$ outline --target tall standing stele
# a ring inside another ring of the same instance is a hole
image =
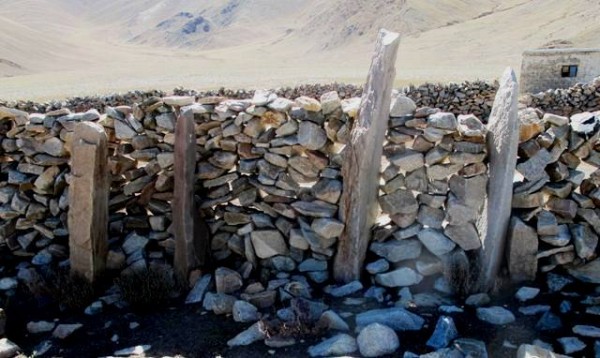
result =
[[[69,211],[68,218],[70,257],[71,272],[83,276],[92,282],[96,281],[105,270],[108,245],[108,199],[110,186],[107,163],[108,151],[107,145],[108,139],[103,127],[97,123],[89,122],[81,122],[75,128],[72,146],[71,169],[72,178],[69,189]]]
[[[342,170],[342,176],[344,180],[344,187],[340,202],[340,219],[345,223],[345,228],[339,239],[338,248],[334,264],[334,274],[336,281],[347,282],[359,279],[371,236],[371,230],[378,213],[378,205],[377,201],[382,150],[385,135],[388,125],[392,88],[395,77],[395,64],[400,38],[399,34],[382,29],[379,33],[367,81],[365,86],[357,119],[350,134],[350,140],[345,149]]]
[[[494,286],[498,272],[504,256],[506,239],[511,213],[513,186],[513,179],[516,166],[519,135],[518,108],[518,96],[519,90],[517,80],[514,72],[511,68],[507,68],[502,76],[488,122],[488,134],[487,143],[489,159],[489,177],[487,195],[482,213],[478,221],[477,226],[482,242],[480,257],[481,269],[476,287],[480,291],[490,291]]]

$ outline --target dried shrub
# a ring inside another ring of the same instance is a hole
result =
[[[151,265],[146,269],[125,271],[114,281],[120,289],[124,299],[136,310],[145,311],[163,307],[169,303],[173,296],[181,293],[182,284],[177,281],[171,267],[164,265]]]
[[[450,253],[444,261],[444,275],[456,294],[461,296],[465,296],[472,292],[475,289],[477,277],[479,269],[479,260],[476,258],[470,259],[464,251],[460,250],[455,250]]]
[[[50,296],[64,309],[69,310],[80,311],[89,305],[96,297],[94,287],[85,277],[71,272],[67,269],[59,269],[50,272],[43,276],[43,281],[44,287],[39,288],[41,291],[45,289]]]

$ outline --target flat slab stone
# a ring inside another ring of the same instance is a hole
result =
[[[476,314],[479,319],[486,322],[496,325],[503,325],[511,323],[515,321],[515,317],[512,312],[502,307],[495,306],[493,307],[483,307],[477,308]]]
[[[378,309],[360,313],[356,316],[356,325],[359,327],[364,327],[372,323],[379,323],[387,326],[397,331],[417,331],[422,329],[425,322],[423,318],[400,307],[392,307],[394,308]]]

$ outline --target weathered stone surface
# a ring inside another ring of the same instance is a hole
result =
[[[474,115],[459,115],[457,118],[458,125],[457,126],[458,131],[462,136],[466,137],[483,138],[487,132],[485,125]]]
[[[533,108],[527,108],[518,112],[519,126],[519,143],[523,142],[535,137],[544,130],[544,123],[539,117],[536,110]]]
[[[481,247],[482,243],[478,232],[474,224],[470,223],[466,223],[461,225],[447,225],[444,230],[444,234],[454,242],[459,245],[462,249],[468,251],[477,249]]]
[[[477,308],[476,314],[479,319],[486,322],[496,325],[503,325],[511,323],[515,321],[515,316],[508,310],[504,308],[497,306],[492,307]]]
[[[174,266],[177,273],[181,279],[186,280],[190,271],[205,263],[209,250],[209,238],[202,221],[198,216],[194,199],[196,145],[195,141],[194,116],[191,111],[185,111],[179,116],[175,130],[175,136],[174,189],[174,198],[172,202],[173,222],[173,231],[175,242]]]
[[[211,288],[212,280],[212,274],[206,274],[199,278],[192,289],[186,298],[185,303],[189,304],[202,302],[205,294]]]
[[[512,186],[515,167],[516,167],[519,125],[517,114],[518,88],[516,77],[512,69],[507,69],[500,80],[500,84],[488,122],[488,130],[489,178],[488,186],[489,190],[484,206],[482,215],[477,224],[478,230],[482,237],[482,267],[479,282],[480,288],[487,290],[491,288],[496,279],[504,251],[504,239],[509,223],[511,212]]]
[[[387,326],[396,331],[416,331],[421,330],[426,321],[423,318],[400,307],[392,307],[394,308],[376,309],[360,313],[356,315],[356,323],[357,327],[365,327],[370,324],[375,323],[379,323]]]
[[[395,263],[405,260],[414,259],[420,256],[422,248],[421,244],[418,240],[410,239],[395,241],[394,240],[383,243],[373,242],[370,246],[370,250],[379,256],[383,257],[389,261]]]
[[[593,326],[589,325],[574,325],[572,329],[573,333],[583,336],[583,337],[600,338],[600,327]]]
[[[379,197],[379,203],[381,207],[384,212],[392,215],[395,214],[409,214],[416,213],[419,208],[418,204],[414,196],[411,191],[405,190],[399,190],[393,193]]]
[[[576,252],[579,257],[586,260],[593,259],[595,256],[596,247],[598,246],[598,237],[592,230],[589,225],[583,224],[570,224],[569,229],[571,233],[573,243],[574,243]]]
[[[344,165],[342,165],[342,176],[344,180],[344,193],[340,201],[340,218],[344,222],[345,228],[340,238],[334,264],[334,275],[336,280],[346,282],[359,279],[363,268],[363,264],[371,236],[371,230],[377,218],[378,213],[376,201],[379,184],[380,160],[383,150],[383,144],[389,121],[392,88],[395,74],[394,66],[400,41],[399,34],[381,29],[379,33],[369,75],[365,87],[365,94],[361,99],[359,115],[352,128],[347,145],[344,150]],[[342,101],[342,111],[346,110]]]
[[[228,347],[240,346],[244,346],[249,345],[266,337],[266,330],[261,321],[255,323],[247,329],[236,336],[227,342]]]
[[[411,150],[406,150],[397,154],[390,158],[391,162],[402,170],[407,172],[411,172],[420,168],[424,166],[425,163],[423,154],[419,152]]]
[[[436,326],[432,335],[427,342],[427,346],[436,349],[440,349],[448,346],[452,341],[458,337],[458,331],[456,327],[452,318],[447,316],[442,316],[437,320]]]
[[[81,275],[94,282],[103,272],[106,266],[106,260],[108,245],[108,197],[110,184],[106,159],[108,155],[107,138],[103,128],[98,124],[91,122],[81,122],[76,127],[72,145],[73,153],[71,160],[71,181],[69,191],[69,242],[71,271]]]
[[[526,281],[535,279],[537,271],[537,260],[536,256],[538,248],[538,238],[534,229],[527,225],[517,217],[513,217],[511,220],[508,233],[507,252],[507,258],[509,271],[511,278],[514,282]]]
[[[583,282],[593,283],[596,284],[600,284],[600,258],[598,258],[582,266],[572,268],[568,269],[569,274],[570,274],[577,279]]]
[[[445,112],[440,112],[429,115],[427,119],[427,124],[432,127],[447,130],[454,131],[457,127],[457,119],[453,113]]]
[[[298,131],[298,140],[299,144],[308,149],[313,150],[317,150],[322,148],[327,142],[327,136],[325,132],[321,127],[316,124],[309,121],[304,121],[300,123]]]
[[[447,237],[440,231],[428,228],[423,230],[418,233],[418,237],[421,242],[430,252],[439,257],[444,255],[453,250],[456,244]]]
[[[19,346],[18,346],[7,338],[1,338],[0,341],[0,358],[12,358],[16,356],[20,350]]]
[[[416,105],[413,100],[401,93],[392,93],[392,99],[390,107],[390,117],[401,117],[405,116],[412,115],[416,109]]]
[[[84,325],[76,323],[78,324],[59,324],[54,330],[52,334],[53,337],[59,339],[65,339],[67,338],[83,327],[83,326]]]
[[[399,348],[400,344],[398,337],[395,331],[388,326],[378,323],[372,323],[363,328],[357,337],[357,341],[360,353],[365,357],[377,357],[394,353]]]
[[[358,349],[355,339],[351,336],[347,334],[341,333],[313,346],[309,347],[308,352],[311,357],[340,356],[341,356],[353,353]]]
[[[344,224],[334,219],[328,218],[319,218],[321,219],[316,219],[312,222],[311,227],[316,233],[325,238],[332,238],[339,237],[342,232],[344,228]]]
[[[239,322],[253,322],[257,321],[260,317],[258,310],[255,306],[243,300],[239,300],[234,303],[232,312],[233,314],[234,321]]]
[[[547,349],[535,345],[523,344],[520,345],[516,355],[517,358],[530,358],[534,357],[541,358],[567,358],[568,356],[557,354]]]
[[[404,267],[385,273],[380,273],[375,276],[375,281],[379,284],[386,287],[400,287],[409,286],[417,284],[421,282],[423,278],[423,276],[414,270],[408,267]]]
[[[255,253],[258,257],[263,259],[278,255],[288,255],[288,248],[280,232],[276,230],[262,230],[260,231],[255,231],[251,233],[251,238]]]
[[[218,293],[223,293],[227,294],[232,293],[240,289],[243,285],[242,277],[239,273],[231,269],[223,267],[215,269],[215,275],[216,289]]]

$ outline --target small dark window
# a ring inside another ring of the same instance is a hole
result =
[[[561,77],[565,78],[570,77],[570,78],[577,77],[578,70],[578,66],[576,65],[565,65],[567,66],[562,66],[561,71]]]

